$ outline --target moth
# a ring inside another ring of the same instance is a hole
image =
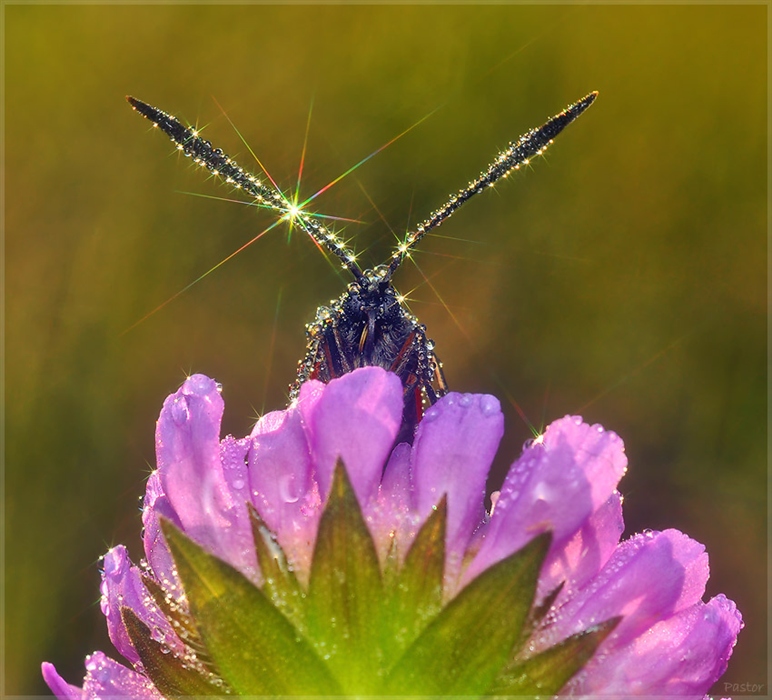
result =
[[[426,234],[438,227],[469,199],[544,152],[558,134],[585,111],[596,100],[597,92],[592,92],[545,122],[542,126],[530,130],[499,153],[485,170],[408,233],[386,261],[373,268],[361,269],[352,250],[344,245],[335,232],[295,205],[277,188],[245,170],[221,150],[202,138],[194,127],[183,125],[177,118],[133,97],[126,97],[132,107],[167,135],[184,154],[232,187],[243,192],[260,206],[271,209],[306,233],[321,247],[337,258],[353,279],[345,291],[328,305],[318,306],[314,320],[306,325],[307,348],[304,357],[300,360],[296,379],[290,388],[290,397],[295,398],[304,382],[314,378],[325,383],[362,366],[379,366],[398,375],[403,385],[404,399],[403,423],[398,440],[410,442],[425,408],[449,391],[441,365],[424,325],[407,309],[392,282],[392,278],[411,251]]]

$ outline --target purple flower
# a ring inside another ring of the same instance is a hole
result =
[[[227,635],[218,638],[221,609],[191,589],[192,570],[203,563],[232,582],[216,601],[272,600],[272,629],[291,629],[298,657],[275,656],[288,666],[267,686],[277,693],[318,687],[320,692],[408,692],[485,691],[578,695],[678,695],[701,697],[724,671],[743,621],[733,602],[721,595],[703,603],[709,563],[704,547],[676,530],[643,533],[623,542],[622,498],[616,489],[628,463],[619,436],[570,416],[551,423],[512,466],[489,514],[484,507],[486,478],[505,428],[499,402],[492,396],[450,393],[428,409],[411,444],[393,445],[402,421],[402,386],[397,376],[370,366],[324,384],[308,380],[290,408],[264,415],[247,438],[219,437],[223,406],[219,385],[203,375],[192,376],[165,403],[155,430],[158,468],[149,478],[143,511],[145,562],[132,566],[124,546],[115,547],[105,555],[102,576],[102,605],[112,643],[133,669],[96,652],[87,658],[83,689],[67,684],[49,663],[43,664],[44,679],[58,698],[164,697],[151,680],[193,673],[195,694],[238,693],[248,673],[221,650],[229,647]],[[496,668],[465,670],[463,658],[427,677],[418,668],[444,655],[443,646],[467,639],[462,651],[486,661],[496,655],[492,649],[475,650],[497,636],[508,641]],[[348,623],[346,638],[359,633],[363,657],[348,659],[323,630]],[[509,608],[496,594],[506,588],[505,569],[521,577],[511,593],[523,610],[513,634]],[[355,548],[362,565],[346,569],[339,538],[356,529],[360,511],[365,535],[347,545]],[[340,595],[347,622],[325,618],[328,600]],[[436,592],[406,575],[437,568]],[[393,625],[408,608],[393,594],[399,590],[416,605],[406,626]],[[437,685],[434,676],[451,678],[454,685]],[[356,498],[346,505],[345,494],[348,482]],[[296,673],[311,685],[291,686]],[[486,594],[503,607],[480,604]],[[367,575],[370,550],[377,574]],[[323,578],[327,569],[338,578],[333,584]],[[157,667],[153,649],[166,654]],[[345,515],[331,514],[334,501]],[[260,678],[272,678],[267,665]],[[209,554],[231,566],[223,568]]]

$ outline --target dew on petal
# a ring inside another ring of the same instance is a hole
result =
[[[439,409],[436,404],[430,408],[425,412],[423,417],[422,422],[427,423],[434,421],[438,417],[440,413],[440,409]]]
[[[480,408],[482,413],[485,417],[489,417],[497,415],[500,413],[500,402],[494,397],[490,395],[482,395],[480,398]]]
[[[280,498],[286,503],[294,503],[298,501],[300,497],[300,495],[295,487],[295,474],[286,474],[281,477],[279,481],[279,490]]]
[[[190,395],[205,395],[216,389],[216,384],[213,380],[206,376],[201,374],[196,374],[191,376],[186,380],[181,389],[183,394]]]
[[[171,416],[174,423],[179,426],[183,425],[189,420],[190,414],[186,398],[183,396],[177,396],[172,403],[171,410]]]

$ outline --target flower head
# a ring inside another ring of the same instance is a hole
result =
[[[370,366],[324,384],[308,380],[289,409],[264,415],[247,438],[219,437],[223,403],[217,383],[201,375],[192,376],[165,403],[155,431],[158,467],[148,481],[143,511],[145,561],[138,568],[120,545],[104,555],[101,602],[112,642],[131,668],[96,652],[87,658],[83,688],[68,685],[49,663],[42,666],[45,679],[58,698],[138,697],[159,698],[171,695],[388,694],[703,695],[725,669],[742,622],[734,603],[721,595],[703,603],[708,567],[706,549],[678,531],[648,532],[622,542],[622,500],[616,488],[628,464],[618,435],[569,416],[552,423],[512,466],[490,512],[485,509],[486,477],[504,431],[499,402],[492,396],[450,393],[427,410],[411,444],[393,445],[402,423],[403,390],[398,376]]]

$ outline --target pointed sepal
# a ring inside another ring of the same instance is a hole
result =
[[[534,600],[539,572],[551,541],[549,533],[539,536],[519,551],[488,568],[463,589],[428,626],[397,663],[386,680],[383,689],[386,694],[437,695],[480,695],[486,691],[514,653],[514,647],[520,638]]]
[[[330,674],[327,667],[304,637],[270,601],[261,590],[234,568],[210,554],[165,520],[162,529],[176,565],[198,632],[221,676],[239,695],[293,695],[340,694],[341,690]]]
[[[415,537],[402,566],[388,581],[387,588],[388,612],[385,620],[388,639],[384,639],[384,647],[387,651],[387,656],[397,660],[429,623],[441,611],[443,602],[443,581],[445,561],[445,545],[447,514],[447,499],[445,496],[430,514]]]
[[[559,692],[574,675],[591,659],[598,647],[620,622],[621,618],[616,617],[578,634],[573,635],[535,656],[524,661],[513,663],[498,677],[487,694],[499,696],[551,696]]]
[[[194,659],[180,659],[152,637],[151,631],[137,616],[132,609],[125,607],[121,609],[122,619],[142,663],[144,671],[161,694],[167,698],[190,696],[218,697],[232,693],[231,689],[218,677],[205,669]]]
[[[274,534],[268,527],[253,505],[248,503],[248,511],[254,540],[258,563],[264,581],[262,590],[272,603],[297,626],[303,626],[303,611],[305,603],[305,594],[294,572],[291,567],[284,551]]]
[[[307,620],[308,633],[321,653],[329,655],[327,662],[346,693],[369,694],[375,691],[384,664],[380,642],[384,598],[383,583],[376,548],[344,466],[339,459],[336,466],[327,503],[321,518],[314,550],[309,581]]]

